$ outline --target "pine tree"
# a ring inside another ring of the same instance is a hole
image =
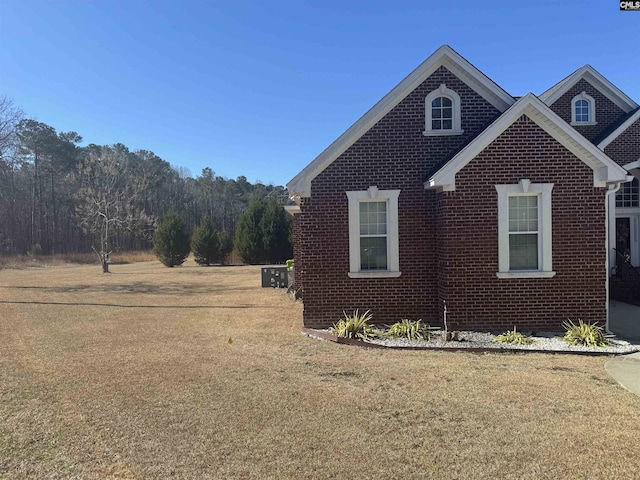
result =
[[[244,262],[252,264],[271,262],[281,263],[292,256],[292,247],[289,233],[291,226],[291,219],[276,198],[269,199],[254,197],[251,202],[248,209],[239,219],[236,234],[235,248]]]
[[[235,239],[235,247],[243,262],[251,264],[258,264],[264,262],[266,257],[264,249],[261,226],[261,222],[265,209],[265,204],[262,198],[254,196],[251,201],[247,210],[242,214],[238,220]]]
[[[263,246],[266,256],[266,260],[273,263],[282,263],[293,256],[292,247],[289,237],[291,218],[277,199],[271,198],[266,203],[265,209],[260,223],[260,227],[262,234]]]
[[[163,221],[156,230],[153,237],[153,249],[154,253],[163,264],[169,267],[180,265],[185,261],[189,254],[190,250],[189,237],[186,231],[184,222],[177,213],[173,206]]]
[[[215,230],[210,218],[207,215],[194,230],[191,241],[191,250],[193,251],[195,261],[200,265],[206,266],[211,265],[220,261],[221,253],[220,244],[218,234]]]
[[[225,229],[217,233],[219,246],[220,260],[219,258],[221,264],[224,264],[227,257],[232,251],[234,246],[232,238],[229,235]]]

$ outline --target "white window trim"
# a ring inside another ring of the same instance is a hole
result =
[[[439,88],[428,94],[425,99],[425,130],[422,135],[429,136],[461,135],[464,132],[461,127],[461,105],[460,96],[453,90],[447,88],[445,84],[441,84]],[[452,102],[452,129],[442,130],[443,129],[437,130],[432,129],[432,106],[431,104],[434,99],[441,96],[448,97]]]
[[[345,192],[348,198],[349,214],[349,244],[350,270],[347,275],[351,278],[381,278],[398,277],[402,274],[399,270],[399,246],[398,223],[398,198],[401,190],[380,190],[375,186],[371,186],[365,191],[351,191]],[[387,200],[387,270],[371,271],[361,271],[360,244],[360,230],[359,203],[367,201],[382,201]]]
[[[595,102],[594,98],[584,92],[584,91],[574,97],[571,101],[571,126],[579,126],[596,125],[597,123],[595,113]],[[585,122],[576,120],[576,102],[580,100],[586,100],[588,103],[589,121]]]
[[[550,183],[544,184],[533,184],[527,179],[521,179],[518,184],[495,185],[498,195],[498,267],[497,277],[502,279],[517,278],[551,278],[557,273],[552,270],[552,213],[551,194],[554,184]],[[516,271],[510,270],[509,261],[509,197],[519,195],[530,195],[538,194],[539,235],[538,252],[538,260],[539,270],[533,271]]]

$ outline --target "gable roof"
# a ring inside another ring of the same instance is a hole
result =
[[[540,95],[539,99],[549,106],[551,105],[563,95],[580,80],[583,79],[589,83],[620,108],[627,114],[638,107],[638,104],[625,94],[590,65],[585,65],[574,72]]]
[[[324,170],[390,111],[434,72],[442,66],[446,68],[500,111],[503,112],[516,101],[510,95],[446,44],[439,48],[377,103],[287,184],[290,194],[303,197],[311,195],[311,181]]]
[[[603,150],[614,140],[628,128],[638,120],[640,119],[640,107],[636,111],[627,116],[612,132],[608,134],[600,141],[597,144],[598,147]]]
[[[594,173],[594,186],[604,186],[608,183],[626,181],[627,172],[588,140],[569,125],[531,92],[520,99],[506,111],[491,125],[457,154],[445,165],[432,175],[425,183],[425,188],[435,188],[445,191],[455,191],[455,175],[510,126],[524,114],[592,169]]]

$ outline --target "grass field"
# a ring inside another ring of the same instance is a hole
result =
[[[300,335],[302,304],[291,301],[282,290],[260,289],[260,267],[197,267],[191,260],[179,268],[167,268],[154,261],[112,266],[112,274],[102,276],[99,266],[66,266],[0,271],[0,478],[84,478],[429,479],[640,479],[640,400],[614,383],[602,368],[607,358],[564,355],[485,354],[367,350],[309,339]]]

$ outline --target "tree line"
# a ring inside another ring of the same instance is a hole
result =
[[[220,242],[220,234],[227,248],[234,241],[243,260],[249,263],[280,261],[291,256],[291,220],[282,207],[288,199],[285,187],[248,182],[244,175],[232,180],[219,176],[208,166],[194,179],[186,168],[173,166],[149,150],[130,151],[124,144],[81,146],[83,139],[77,132],[59,132],[53,127],[29,118],[5,96],[0,96],[0,253],[17,254],[37,253],[42,254],[85,252],[93,249],[104,256],[113,251],[152,249],[154,231],[171,211],[181,219],[186,233],[190,238],[199,225],[206,224]]]

